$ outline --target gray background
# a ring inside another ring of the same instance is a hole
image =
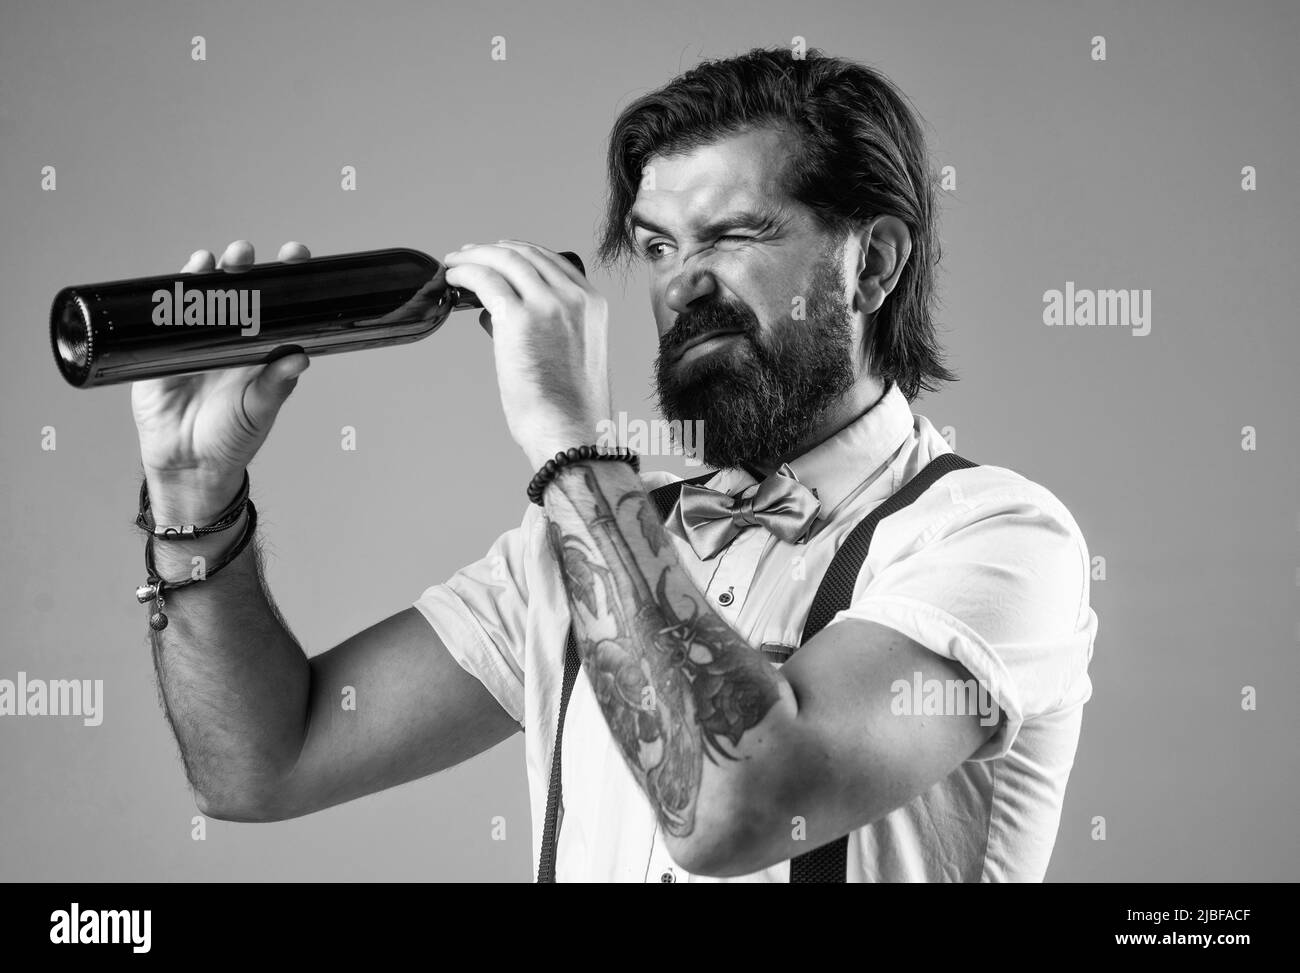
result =
[[[408,244],[438,256],[466,242],[518,237],[590,255],[602,193],[604,139],[619,108],[699,60],[806,37],[809,45],[881,67],[912,99],[928,123],[936,165],[955,165],[959,186],[942,201],[944,339],[963,382],[913,403],[974,460],[1013,468],[1051,488],[1072,511],[1108,575],[1092,589],[1100,624],[1083,732],[1048,880],[1297,880],[1298,467],[1295,283],[1298,151],[1296,3],[851,3],[7,3],[0,10],[0,437],[3,550],[1,678],[103,678],[107,704],[100,728],[72,719],[0,719],[0,878],[50,880],[529,879],[529,844],[521,736],[454,770],[297,821],[264,826],[208,822],[206,842],[190,840],[193,803],[158,703],[136,586],[144,574],[134,518],[139,462],[127,386],[76,392],[59,380],[47,344],[48,301],[65,284],[176,271],[191,251],[247,237],[270,260],[284,239],[303,240],[317,255]],[[529,469],[502,422],[488,340],[468,314],[420,344],[316,360],[252,469],[277,603],[312,654],[405,607],[519,521]],[[642,275],[594,278],[612,301],[615,407],[649,419],[653,327]],[[1152,289],[1153,330],[1044,327],[1041,294],[1069,280],[1081,287]],[[358,166],[358,192],[339,191],[339,168]],[[1241,686],[1258,687],[1259,711],[1241,711]],[[1242,192],[1240,168],[1257,166],[1259,191]],[[57,191],[41,192],[40,168],[57,165]],[[207,62],[190,60],[190,37],[207,37]],[[358,451],[340,450],[341,426],[357,427]],[[1107,37],[1107,62],[1089,59],[1094,34]],[[1242,426],[1257,427],[1258,451],[1240,449]],[[507,38],[507,61],[490,59],[492,36]],[[507,841],[491,840],[491,818],[506,818]],[[57,428],[57,450],[40,450],[45,425]],[[1107,840],[1091,839],[1093,816],[1106,817]],[[646,465],[683,472],[672,456]]]

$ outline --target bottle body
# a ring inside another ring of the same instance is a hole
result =
[[[295,350],[315,356],[411,342],[433,333],[455,309],[481,306],[471,293],[446,285],[444,265],[434,258],[413,249],[394,248],[314,258],[300,263],[262,263],[239,273],[174,274],[67,287],[58,293],[51,308],[50,340],[59,371],[72,386],[86,388],[183,373],[264,363]],[[577,255],[563,254],[582,270]]]

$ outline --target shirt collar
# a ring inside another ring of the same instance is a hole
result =
[[[831,437],[782,466],[778,472],[792,477],[815,491],[821,503],[821,518],[827,518],[848,498],[866,485],[896,453],[913,429],[914,419],[909,402],[895,383],[891,382],[888,390],[876,405]],[[759,481],[742,466],[721,471],[707,483],[710,488],[734,495]]]

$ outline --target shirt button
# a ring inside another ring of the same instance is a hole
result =
[[[733,594],[729,591],[721,593],[718,597],[718,603],[724,606],[729,606],[734,600]]]
[[[660,878],[661,883],[674,883],[676,880],[675,874],[670,870],[663,872]]]

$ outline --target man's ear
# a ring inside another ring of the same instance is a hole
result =
[[[900,219],[889,215],[881,215],[874,218],[855,235],[858,245],[855,309],[869,315],[878,311],[897,284],[903,269],[910,256],[912,244],[908,228]]]

